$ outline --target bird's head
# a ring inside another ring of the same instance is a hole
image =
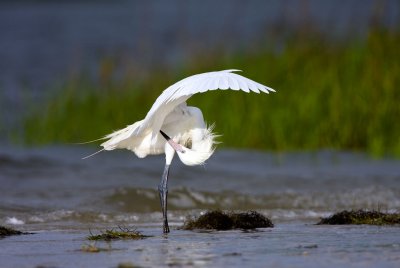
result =
[[[177,153],[180,159],[184,164],[189,166],[200,165],[204,164],[207,159],[212,155],[215,149],[216,142],[215,139],[218,135],[215,135],[212,131],[214,127],[212,124],[210,127],[200,128],[193,129],[191,134],[187,138],[182,140],[182,144],[183,150],[177,150]]]
[[[185,165],[190,166],[202,165],[214,152],[216,143],[215,138],[219,136],[211,132],[215,126],[211,125],[210,127],[199,128],[193,129],[186,135],[180,138],[179,143],[176,143],[165,134],[166,133],[160,132],[177,153],[180,159]]]

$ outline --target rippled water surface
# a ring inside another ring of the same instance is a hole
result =
[[[279,267],[365,266],[397,267],[400,263],[400,227],[342,226],[314,226],[319,218],[340,210],[364,208],[398,212],[400,205],[400,161],[391,159],[374,160],[362,154],[325,151],[310,153],[298,153],[276,154],[247,151],[219,150],[203,167],[186,167],[175,158],[170,174],[169,205],[169,215],[172,232],[167,236],[161,235],[161,216],[157,189],[164,163],[163,156],[138,159],[132,153],[121,151],[102,153],[86,160],[80,160],[84,156],[90,154],[93,149],[73,145],[69,147],[55,147],[22,150],[11,147],[0,148],[0,224],[36,233],[31,235],[0,239],[1,252],[0,258],[6,267],[34,267],[38,265],[61,267],[72,265],[76,267],[116,267],[119,263],[126,262],[145,267],[169,265],[186,266],[263,266],[267,264]],[[220,232],[191,232],[177,229],[188,215],[198,215],[205,210],[217,208],[231,210],[256,210],[271,218],[276,228],[249,232],[236,231]],[[84,239],[90,232],[118,226],[133,226],[153,237],[138,241],[120,241],[98,246],[111,249],[105,252],[93,253],[81,252],[81,247],[89,242]]]

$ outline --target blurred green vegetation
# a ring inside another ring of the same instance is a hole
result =
[[[100,69],[99,81],[91,81],[83,76],[70,81],[43,108],[32,107],[29,116],[25,118],[23,140],[24,144],[39,144],[77,142],[95,139],[143,118],[159,94],[171,84],[189,75],[209,71],[235,68],[243,70],[243,75],[276,89],[277,93],[257,95],[240,92],[215,91],[193,96],[187,103],[202,109],[205,119],[210,123],[216,122],[216,132],[222,134],[220,146],[284,151],[293,150],[314,150],[322,148],[365,151],[375,156],[390,155],[400,156],[400,58],[400,33],[373,28],[365,39],[339,40],[331,41],[318,34],[306,37],[300,35],[291,37],[280,47],[265,43],[227,55],[221,49],[194,57],[192,61],[170,73],[163,68],[156,70],[146,79],[138,78],[133,71],[130,77],[116,81],[112,79],[114,70],[112,61],[105,60]]]

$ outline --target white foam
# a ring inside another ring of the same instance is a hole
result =
[[[17,225],[21,225],[25,224],[25,222],[16,218],[17,217],[7,217],[6,220],[6,224]]]
[[[28,221],[29,222],[38,223],[42,223],[46,221],[42,218],[38,216],[31,216]]]

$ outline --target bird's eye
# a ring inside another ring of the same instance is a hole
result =
[[[190,138],[187,140],[186,141],[184,144],[184,146],[188,148],[188,149],[192,149],[192,139]]]

